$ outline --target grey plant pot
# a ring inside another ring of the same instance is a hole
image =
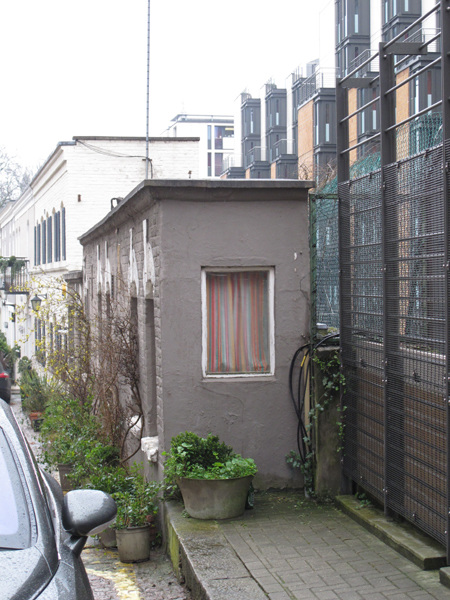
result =
[[[150,527],[146,525],[139,527],[131,527],[124,529],[117,529],[116,532],[117,547],[120,561],[126,563],[149,561],[150,555]]]
[[[67,477],[72,471],[72,465],[68,464],[58,464],[57,466],[60,480],[60,484],[63,492],[72,491],[75,487],[73,481]]]
[[[113,527],[109,527],[99,533],[99,539],[101,543],[104,548],[113,548],[117,547],[116,531]]]
[[[177,482],[182,494],[186,511],[191,517],[199,519],[227,519],[237,517],[244,513],[247,496],[253,476],[240,477],[242,478],[218,480],[179,478]]]

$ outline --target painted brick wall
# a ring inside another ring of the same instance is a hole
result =
[[[123,276],[127,281],[130,262],[130,240],[135,250],[140,346],[144,351],[141,357],[141,384],[147,418],[146,435],[158,435],[161,450],[168,448],[172,436],[183,430],[191,430],[205,435],[212,430],[242,454],[254,457],[260,469],[258,485],[262,487],[290,485],[298,486],[300,482],[287,466],[283,456],[295,446],[296,426],[288,391],[289,361],[308,329],[309,266],[305,191],[286,197],[278,182],[273,189],[263,191],[265,185],[255,181],[250,192],[239,191],[235,200],[233,187],[211,190],[209,198],[201,185],[190,189],[186,182],[179,188],[156,189],[154,198],[147,187],[138,191],[109,215],[105,221],[83,237],[88,286],[97,281],[97,244],[101,249],[100,269],[105,270],[107,241],[112,273],[117,271],[117,257],[120,257]],[[276,358],[276,377],[228,381],[205,380],[202,376],[201,359],[202,340],[201,313],[201,269],[203,265],[231,267],[267,266],[276,270],[275,306]],[[147,258],[151,246],[155,270],[154,286],[150,289],[145,283],[145,238],[142,225],[147,220]],[[148,308],[153,303],[154,366],[149,368]],[[87,294],[92,299],[94,312],[96,295],[89,288]],[[183,197],[179,189],[187,190],[189,198]]]

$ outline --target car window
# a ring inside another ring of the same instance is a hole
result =
[[[1,483],[0,502],[0,548],[6,549],[21,549],[29,547],[31,540],[31,528],[28,504],[26,498],[22,476],[9,446],[5,437],[4,433],[0,428],[0,479]]]

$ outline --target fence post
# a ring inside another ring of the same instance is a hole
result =
[[[447,455],[447,516],[446,539],[447,564],[450,564],[450,439],[450,399],[449,378],[450,362],[449,358],[450,344],[450,292],[449,288],[450,282],[449,272],[450,264],[450,241],[449,188],[450,158],[450,0],[441,0],[440,12],[441,16],[441,62],[442,108],[443,140],[442,144],[443,152],[443,191],[444,213],[444,273],[445,315],[445,363],[446,383],[445,387],[447,411],[447,429],[446,433]]]
[[[386,44],[380,43],[379,47],[380,117],[380,144],[382,188],[382,259],[383,281],[383,371],[384,409],[384,484],[383,489],[385,514],[389,516],[392,512],[389,507],[389,467],[391,458],[389,454],[390,441],[389,436],[389,404],[390,374],[393,370],[393,365],[389,364],[388,356],[389,350],[389,339],[392,333],[388,323],[388,305],[399,293],[394,290],[390,293],[389,284],[394,274],[388,271],[389,267],[388,262],[391,258],[391,265],[394,265],[393,257],[389,257],[387,253],[387,227],[393,223],[388,223],[387,198],[389,192],[388,188],[387,173],[388,166],[396,161],[395,130],[390,128],[395,124],[395,94],[388,91],[395,86],[394,55],[385,49]],[[392,318],[394,312],[389,307],[389,313]],[[398,310],[394,313],[398,315]]]

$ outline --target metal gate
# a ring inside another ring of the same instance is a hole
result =
[[[442,29],[441,52],[425,66],[433,70],[441,60],[443,99],[399,123],[396,119],[396,102],[399,88],[414,80],[412,75],[399,82],[400,64],[405,64],[405,56],[422,54],[428,42],[421,37],[418,43],[402,45],[405,33],[380,46],[379,77],[366,65],[366,78],[356,71],[337,82],[339,211],[341,286],[341,321],[340,325],[342,360],[346,377],[346,436],[343,467],[348,482],[359,485],[384,505],[386,512],[402,515],[445,546],[449,560],[449,379],[448,356],[450,319],[448,298],[449,246],[448,199],[450,152],[450,70],[449,66],[450,0],[443,0],[428,14],[441,9]],[[350,164],[368,140],[349,142],[349,123],[364,107],[351,114],[348,109],[348,89],[356,86],[371,87],[379,92],[372,102],[378,104],[381,126],[369,141],[372,146],[378,142],[381,155],[381,168],[356,179],[350,178]],[[443,123],[438,132],[446,142],[424,149],[417,133],[426,130],[427,122],[434,125],[432,140],[436,140],[436,122]],[[414,24],[416,36],[421,20]]]

